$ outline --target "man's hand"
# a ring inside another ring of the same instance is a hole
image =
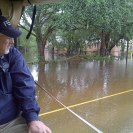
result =
[[[52,133],[52,132],[45,124],[40,121],[33,121],[28,124],[29,129],[28,133]]]

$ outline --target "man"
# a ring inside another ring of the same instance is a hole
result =
[[[5,17],[1,16],[0,17],[0,133],[52,133],[50,129],[44,124],[40,121],[39,120],[38,114],[40,109],[39,108],[35,98],[35,90],[33,77],[28,69],[24,60],[21,53],[15,48],[10,46],[15,43],[14,42],[14,38],[15,38],[21,35],[21,32],[13,27],[10,23]]]

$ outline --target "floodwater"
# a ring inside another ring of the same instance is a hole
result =
[[[36,87],[36,92],[38,101],[41,108],[40,116],[42,121],[48,126],[52,129],[53,133],[95,133],[99,130],[104,133],[133,133],[133,60],[130,59],[126,62],[125,60],[103,61],[82,61],[78,60],[66,62],[66,61],[59,62],[46,64],[42,64],[29,65],[31,71],[33,75],[35,80],[42,88]],[[82,118],[82,120],[78,118],[69,111],[59,104],[55,99],[56,98],[62,103],[73,111]],[[54,97],[53,99],[43,89],[45,89]],[[88,123],[93,126],[95,127],[95,129],[89,126]],[[82,122],[85,120],[89,123]]]

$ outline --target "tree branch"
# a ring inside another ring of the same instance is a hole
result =
[[[19,24],[19,27],[23,29],[28,32],[30,31],[25,27],[23,25]],[[32,32],[31,35],[34,35],[32,36],[36,37],[36,34]]]

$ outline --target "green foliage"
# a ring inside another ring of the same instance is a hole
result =
[[[78,0],[67,0],[66,5],[64,6],[68,7],[64,9],[65,15],[61,17],[65,18],[66,19],[62,22],[64,23],[67,29],[71,29],[79,28],[89,29],[90,32],[91,30],[91,34],[97,33],[98,34],[102,33],[100,32],[102,31],[116,33],[114,32],[121,33],[122,27],[122,26],[127,25],[127,20],[133,22],[132,15],[132,8],[131,4],[129,9],[128,3],[127,1],[121,0],[82,0],[84,1]]]
[[[62,31],[67,32],[68,36],[66,37],[68,41],[70,45],[71,45],[75,44],[72,42],[72,38],[76,38],[77,34],[81,36],[76,40],[80,43],[84,43],[84,42],[80,40],[88,40],[86,41],[96,40],[101,38],[101,33],[104,32],[109,34],[109,40],[107,48],[110,49],[119,42],[120,39],[131,40],[133,35],[132,29],[133,27],[133,1],[129,0],[101,0],[66,0],[64,4],[62,6],[62,12],[59,23],[59,27]],[[71,32],[73,35],[74,37],[71,36]],[[73,44],[70,44],[71,41],[72,43]],[[84,34],[81,33],[86,33]]]
[[[27,41],[26,37],[28,33],[28,32],[23,29],[21,29],[22,33],[23,33],[19,38],[19,44],[20,42],[19,46],[28,47],[26,48],[31,47],[36,47],[36,42],[35,37],[31,35],[31,36]]]
[[[101,38],[101,33],[104,32],[109,34],[109,40],[108,47],[112,48],[111,47],[118,44],[119,40],[122,39],[128,40],[132,39],[133,35],[132,28],[133,30],[133,1],[131,0],[66,0],[62,3],[56,4],[52,4],[38,5],[37,8],[37,12],[35,24],[33,30],[35,34],[36,38],[36,40],[40,40],[40,42],[37,42],[39,46],[44,44],[45,40],[51,42],[50,48],[54,48],[52,47],[60,48],[64,47],[67,48],[70,53],[74,53],[79,54],[86,46],[86,41],[90,42],[93,41],[99,41]],[[27,18],[31,18],[32,14],[32,7],[28,7],[23,18],[23,22],[24,26],[28,28],[29,24],[29,23]],[[61,41],[57,41],[57,36],[61,37]]]

